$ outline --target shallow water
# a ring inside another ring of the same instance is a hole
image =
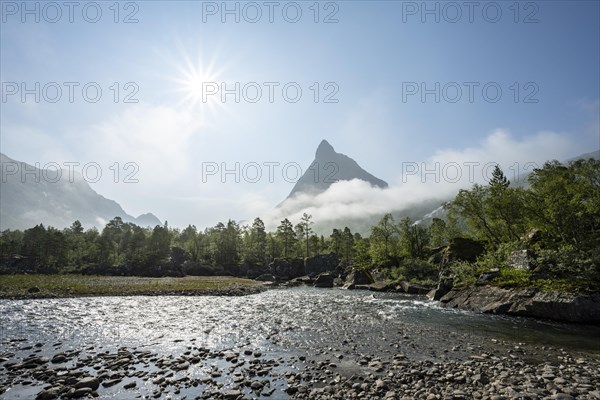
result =
[[[530,319],[488,315],[445,309],[421,296],[303,287],[269,291],[254,295],[239,297],[192,297],[164,296],[100,297],[33,300],[0,300],[0,352],[10,339],[23,338],[26,344],[60,342],[75,349],[93,345],[108,348],[122,346],[143,346],[168,352],[175,351],[184,343],[194,339],[196,344],[213,349],[223,349],[249,347],[265,351],[280,352],[336,347],[345,340],[353,341],[359,350],[368,351],[371,344],[392,340],[405,333],[427,335],[422,340],[441,345],[453,333],[470,336],[476,341],[492,338],[520,342],[530,342],[573,350],[600,352],[600,327],[557,323]]]
[[[25,300],[0,300],[0,357],[18,362],[34,355],[52,357],[59,353],[73,354],[60,367],[82,371],[92,376],[109,368],[105,357],[124,351],[150,355],[138,359],[128,368],[150,374],[141,378],[128,373],[118,385],[98,388],[99,399],[131,399],[154,396],[157,387],[151,380],[174,370],[158,366],[153,360],[161,359],[174,360],[207,348],[211,355],[184,371],[175,371],[172,380],[212,377],[211,372],[217,370],[221,373],[209,383],[196,386],[180,385],[166,387],[161,396],[177,398],[195,398],[199,393],[240,388],[238,379],[255,360],[270,371],[260,378],[274,394],[258,394],[245,387],[241,387],[243,394],[252,398],[287,399],[288,375],[334,362],[336,374],[365,376],[373,372],[363,361],[367,359],[389,360],[400,353],[414,361],[462,361],[474,355],[510,356],[526,362],[543,362],[565,354],[556,348],[600,358],[600,327],[557,323],[530,319],[488,315],[446,309],[422,296],[301,287],[286,289],[276,289],[254,295],[238,297],[144,296]],[[0,368],[0,400],[33,398],[45,387],[46,383],[26,377],[5,376]],[[241,364],[235,365],[225,359],[222,350],[232,350],[240,355]],[[315,389],[325,384],[321,378],[308,378]],[[137,385],[134,390],[125,389],[123,385],[135,381]],[[48,363],[45,368],[56,368],[56,364]]]

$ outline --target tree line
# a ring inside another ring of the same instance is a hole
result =
[[[100,231],[94,227],[85,231],[78,220],[68,228],[60,230],[40,224],[24,231],[8,230],[0,233],[0,261],[2,265],[20,263],[33,270],[54,272],[73,271],[96,265],[110,266],[116,271],[127,269],[142,274],[157,267],[179,269],[185,273],[206,274],[237,274],[241,265],[263,266],[277,258],[304,258],[334,252],[345,265],[360,268],[380,268],[392,279],[407,279],[431,283],[437,279],[439,261],[433,256],[457,237],[470,238],[485,244],[485,252],[476,263],[456,265],[456,275],[461,275],[466,283],[471,283],[482,272],[496,266],[508,271],[507,256],[513,250],[526,249],[532,251],[535,262],[542,266],[549,279],[598,280],[600,276],[600,161],[591,159],[572,162],[566,165],[553,161],[534,171],[529,178],[529,188],[513,187],[497,166],[488,185],[475,184],[469,189],[460,190],[454,199],[444,205],[444,218],[434,218],[427,226],[404,217],[397,222],[392,214],[385,214],[370,230],[370,234],[364,237],[346,227],[333,229],[329,235],[319,235],[314,232],[312,216],[305,213],[296,224],[285,217],[273,232],[266,231],[263,220],[257,218],[250,224],[241,225],[231,219],[201,230],[192,224],[182,230],[167,225],[144,228],[115,217]],[[533,244],[524,239],[535,231],[539,239]]]

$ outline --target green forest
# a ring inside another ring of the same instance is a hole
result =
[[[444,205],[443,217],[433,219],[429,225],[417,224],[407,218],[395,220],[391,213],[384,215],[366,237],[341,226],[325,236],[314,233],[312,216],[307,214],[295,223],[284,218],[275,231],[268,232],[259,217],[250,224],[241,226],[232,220],[202,230],[192,225],[182,230],[164,226],[144,228],[125,222],[119,217],[113,219],[100,231],[95,228],[84,230],[79,220],[63,230],[38,225],[25,231],[7,230],[0,233],[0,273],[75,273],[154,276],[209,275],[243,275],[250,269],[260,271],[275,259],[300,259],[333,253],[338,256],[342,270],[354,268],[375,270],[385,279],[410,281],[431,286],[437,284],[439,277],[450,279],[455,286],[464,286],[477,283],[482,275],[493,274],[489,283],[504,286],[536,286],[544,289],[578,290],[599,290],[600,275],[600,160],[577,160],[566,165],[553,160],[532,173],[526,188],[512,186],[498,166],[488,184],[460,190],[454,199]],[[457,258],[445,264],[441,261],[444,250],[461,237],[481,246],[477,259],[469,260]],[[525,255],[526,267],[515,266],[515,254]]]

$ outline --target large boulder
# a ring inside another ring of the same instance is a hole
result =
[[[450,281],[444,280],[440,280],[436,288],[433,289],[427,293],[427,297],[431,300],[439,300],[445,295],[452,290],[452,285]]]
[[[521,288],[507,289],[491,286],[475,286],[461,290],[453,289],[440,299],[441,303],[447,307],[479,311],[484,313],[505,314],[550,319],[569,322],[589,323],[600,324],[600,293],[584,294],[557,292],[542,292],[535,288]]]
[[[312,257],[306,258],[304,263],[305,267],[305,274],[320,274],[326,272],[332,272],[336,271],[340,262],[338,256],[333,253],[329,253],[331,254],[319,255]]]
[[[332,288],[334,284],[334,275],[333,275],[329,273],[322,273],[317,276],[313,284],[314,287],[323,288]]]
[[[461,260],[466,261],[473,262],[484,252],[485,248],[483,243],[479,241],[467,238],[456,237],[451,240],[447,248],[447,251],[451,259],[456,260]]]
[[[449,244],[441,251],[440,264],[439,266],[440,274],[445,273],[452,262],[459,261],[475,262],[480,255],[485,251],[484,243],[471,239],[458,237],[452,239]]]
[[[268,272],[274,275],[280,279],[285,280],[292,279],[304,275],[304,264],[303,260],[299,259],[285,260],[287,259],[274,259],[268,266]]]
[[[452,263],[459,261],[475,262],[480,255],[486,250],[483,243],[472,239],[456,237],[452,239],[448,245],[440,250],[432,259],[439,260],[439,275],[437,288],[432,290],[427,294],[430,299],[434,300],[438,300],[450,291],[453,286],[453,278],[450,269]]]
[[[402,281],[399,285],[403,292],[407,293],[408,294],[427,294],[429,290],[429,289],[421,285],[405,281]]]
[[[367,285],[373,283],[372,277],[367,273],[361,269],[353,269],[347,276],[343,286],[344,289],[350,289],[350,290],[354,289],[356,285]]]
[[[266,266],[258,264],[253,264],[249,262],[244,262],[239,268],[239,275],[244,276],[250,279],[254,279],[269,272]]]

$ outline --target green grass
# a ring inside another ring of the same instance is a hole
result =
[[[524,287],[531,286],[530,278],[531,272],[527,270],[516,269],[508,268],[501,268],[499,272],[499,276],[494,279],[493,283],[497,286],[505,288],[512,287]]]
[[[534,281],[535,287],[544,292],[551,292],[555,291],[566,292],[596,292],[600,290],[597,283],[591,282],[587,280],[575,279],[541,279]]]
[[[544,292],[590,292],[598,290],[597,283],[594,287],[594,283],[587,280],[579,279],[562,279],[558,278],[548,279],[530,279],[532,275],[532,271],[505,268],[500,270],[500,276],[494,279],[492,284],[499,287],[508,288],[517,288],[534,287]]]
[[[191,276],[180,278],[165,277],[161,278],[107,276],[67,275],[37,275],[19,274],[17,275],[0,275],[0,298],[15,297],[58,297],[91,296],[135,295],[146,294],[171,294],[195,292],[205,292],[209,293],[237,288],[259,287],[260,284],[252,280],[225,276],[195,277]],[[41,290],[36,293],[29,293],[28,288],[36,287]]]

